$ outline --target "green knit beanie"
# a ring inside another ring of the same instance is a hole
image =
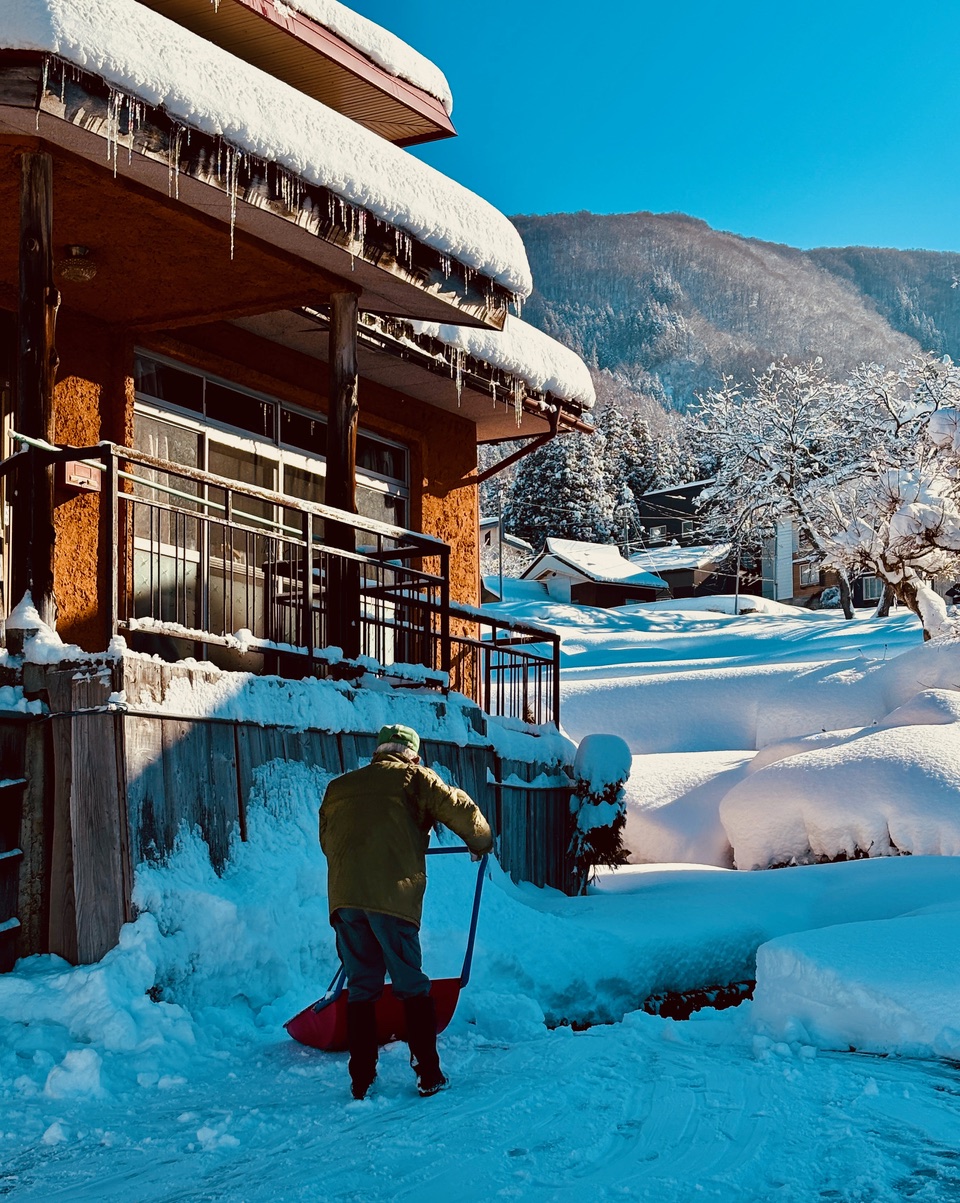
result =
[[[377,742],[378,746],[386,744],[400,744],[407,748],[415,755],[419,754],[420,738],[417,732],[410,727],[400,724],[384,725],[379,733]]]

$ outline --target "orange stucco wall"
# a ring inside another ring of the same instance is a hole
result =
[[[61,363],[55,392],[55,438],[58,443],[82,446],[122,435],[126,372],[123,340],[112,329],[65,310],[59,316],[56,341]],[[58,631],[63,639],[90,649],[103,648],[108,637],[102,603],[108,588],[106,548],[101,545],[100,494],[58,488],[54,497],[55,569],[54,581]]]

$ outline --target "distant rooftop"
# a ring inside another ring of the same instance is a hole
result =
[[[624,557],[617,546],[550,537],[546,541],[545,549],[535,563],[522,574],[524,578],[530,578],[537,572],[543,570],[544,563],[551,557],[587,579],[603,584],[620,584],[657,589],[669,589],[667,583],[652,573],[638,569],[636,565]]]
[[[629,561],[639,569],[655,573],[677,571],[708,567],[721,561],[729,553],[730,544],[715,544],[683,547],[674,542],[654,549],[630,554]]]

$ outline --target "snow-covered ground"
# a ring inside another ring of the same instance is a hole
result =
[[[952,647],[921,647],[918,626],[903,614],[881,621],[778,611],[740,616],[659,606],[603,613],[527,600],[505,608],[563,631],[565,725],[575,739],[598,731],[621,735],[634,753],[627,838],[685,847],[672,864],[635,864],[603,876],[585,899],[513,884],[494,867],[486,884],[473,979],[440,1046],[453,1086],[435,1099],[419,1100],[402,1046],[385,1049],[377,1092],[363,1104],[349,1101],[345,1057],[300,1048],[285,1035],[281,1023],[322,991],[336,966],[326,915],[325,865],[316,843],[316,809],[326,778],[321,770],[277,761],[263,768],[248,814],[248,836],[218,879],[198,838],[186,832],[168,866],[141,868],[135,887],[140,916],[100,965],[73,969],[53,958],[33,958],[0,979],[0,1195],[42,1200],[401,1200],[496,1199],[942,1200],[960,1198],[960,1004],[960,857],[892,856],[757,872],[730,870],[728,798],[747,832],[780,830],[768,811],[783,798],[791,822],[807,821],[802,758],[813,757],[824,780],[839,771],[852,804],[860,762],[871,790],[897,767],[883,767],[906,732],[926,738],[902,792],[932,791],[952,766]],[[455,974],[463,946],[474,870],[464,856],[433,861],[424,924],[425,961],[435,976]],[[754,1000],[677,1023],[639,1009],[650,996],[755,980]],[[794,766],[760,810],[742,791],[793,760]],[[872,758],[843,750],[890,738]],[[945,803],[931,825],[945,832],[952,820]]]

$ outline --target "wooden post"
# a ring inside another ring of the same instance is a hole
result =
[[[325,503],[350,514],[356,514],[356,449],[359,408],[357,352],[358,296],[351,292],[338,292],[331,295],[330,353],[330,391],[327,433]],[[358,563],[331,555],[326,592],[329,638],[349,659],[358,656],[361,649],[360,626],[360,576]],[[351,552],[357,549],[354,529],[346,524],[326,522],[325,541],[329,547]]]
[[[53,214],[53,173],[50,155],[26,153],[21,156],[18,334],[15,410],[17,432],[52,442],[54,435],[53,395],[59,361],[55,346],[56,319],[60,298],[54,283],[52,230]],[[27,464],[17,472],[13,492],[13,543],[11,569],[11,604],[15,606],[28,589],[43,622],[55,627],[55,605],[53,587],[53,468]]]

